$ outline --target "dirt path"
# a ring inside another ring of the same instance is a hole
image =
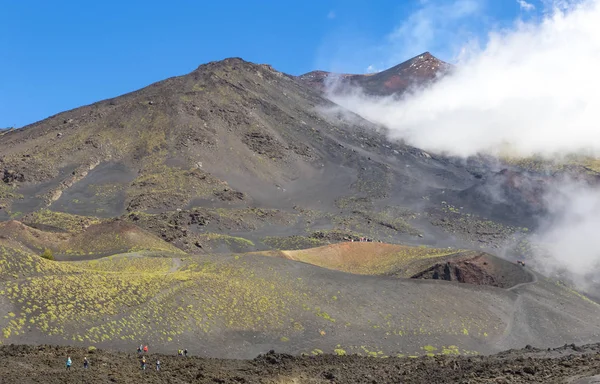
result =
[[[513,304],[511,313],[510,318],[502,335],[494,344],[502,348],[504,343],[508,338],[512,336],[515,323],[517,322],[516,318],[520,312],[520,309],[522,305],[522,297],[520,292],[516,292],[517,296],[516,300]],[[511,291],[515,291],[521,288],[538,283],[538,278],[536,274],[530,270],[527,269],[526,272],[532,277],[532,281],[518,284],[506,290]]]
[[[173,258],[173,266],[169,269],[168,273],[173,273],[180,269],[182,267],[183,263],[181,259],[182,258]]]
[[[532,277],[532,281],[518,284],[512,287],[508,288],[509,291],[513,291],[516,290],[525,286],[536,284],[538,282],[538,278],[536,274],[530,270],[529,269],[525,269],[526,272]]]

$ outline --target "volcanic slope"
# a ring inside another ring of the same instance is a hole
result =
[[[426,207],[440,209],[444,192],[454,192],[461,204],[459,193],[481,183],[481,175],[460,164],[387,139],[384,130],[336,106],[298,78],[278,72],[266,65],[258,65],[234,58],[202,65],[189,74],[165,80],[128,94],[62,113],[23,128],[4,132],[0,139],[0,220],[19,219],[33,226],[53,225],[62,228],[108,218],[122,217],[188,251],[215,252],[300,248],[365,236],[392,242],[446,246],[467,246],[456,230],[434,224],[440,217],[426,213]],[[531,216],[524,214],[485,231],[496,233],[480,245],[498,246],[493,242],[519,234],[520,220]]]
[[[196,356],[250,358],[271,349],[294,354],[351,353],[378,357],[404,355],[488,353],[511,347],[523,347],[526,343],[546,346],[597,339],[600,332],[596,319],[600,316],[600,306],[558,282],[528,273],[508,288],[428,279],[407,279],[398,274],[392,276],[351,274],[282,258],[248,254],[187,255],[157,250],[137,250],[108,257],[75,261],[51,261],[42,258],[15,239],[0,239],[0,248],[0,326],[2,343],[38,344],[43,343],[72,344],[83,347],[93,346],[117,350],[130,350],[141,343],[148,344],[154,351],[168,353],[185,346]],[[415,266],[414,261],[421,258],[424,272],[436,265],[436,250],[403,248],[412,258],[397,258],[396,267]],[[444,260],[460,260],[465,254],[446,255]],[[370,256],[367,249],[362,249],[366,257]],[[95,234],[94,227],[85,230]],[[307,250],[308,254],[323,251]],[[388,245],[368,244],[375,247]]]

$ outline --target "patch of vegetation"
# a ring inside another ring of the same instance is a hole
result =
[[[506,164],[513,165],[528,171],[544,173],[545,172],[555,172],[564,170],[566,163],[562,163],[554,160],[549,160],[539,156],[522,157],[508,156],[501,156],[501,160]]]
[[[382,209],[376,208],[369,198],[346,197],[336,200],[336,206],[344,210],[342,214],[334,216],[333,220],[337,227],[343,230],[359,232],[374,238],[392,238],[399,233],[403,233],[416,236],[421,233],[408,222],[418,215],[403,207],[397,206],[387,206]]]
[[[190,262],[180,269],[172,269],[172,259],[123,255],[92,261],[54,263],[9,249],[0,249],[4,252],[12,252],[0,258],[0,279],[5,281],[4,289],[0,294],[12,302],[19,310],[9,319],[2,332],[7,339],[35,329],[47,335],[61,337],[71,342],[94,344],[109,340],[138,340],[151,334],[155,339],[167,343],[185,332],[194,332],[199,329],[208,332],[214,327],[261,330],[283,329],[290,333],[301,331],[303,327],[298,322],[289,320],[289,307],[300,307],[308,296],[299,291],[297,282],[274,275],[270,280],[259,278],[242,267]],[[28,279],[19,279],[23,275],[28,275]],[[21,272],[12,276],[9,272]]]
[[[528,171],[543,173],[553,173],[566,171],[575,167],[581,167],[593,173],[600,173],[600,159],[590,156],[573,154],[561,159],[550,159],[539,156],[520,157],[512,156],[504,156],[500,158],[504,163],[516,166]]]
[[[16,248],[5,246],[0,244],[0,281],[10,280],[29,277],[45,275],[54,275],[56,276],[73,271],[67,264],[53,262]]]
[[[563,289],[570,294],[582,300],[586,301],[586,302],[595,306],[600,306],[597,302],[592,300],[586,296],[577,291],[574,287],[567,284],[561,281],[557,281],[556,284],[559,287]]]
[[[443,346],[442,348],[442,352],[440,352],[444,355],[459,355],[460,353],[459,349],[458,347],[454,345],[451,345],[447,347]]]
[[[242,252],[252,250],[255,246],[254,242],[250,240],[241,237],[237,237],[224,234],[212,233],[209,233],[196,236],[203,245],[204,248],[205,244],[209,249],[214,249],[218,247],[223,244],[232,249],[236,252]]]
[[[116,255],[94,260],[77,262],[73,264],[85,270],[100,272],[131,273],[139,272],[142,273],[167,273],[173,265],[172,259],[164,257],[151,257],[123,254],[125,255]]]
[[[131,184],[127,191],[129,211],[156,208],[166,209],[179,208],[186,205],[194,198],[211,197],[215,191],[223,190],[225,186],[213,177],[199,169],[185,169],[172,167],[160,163],[147,166],[142,172]]]
[[[314,310],[316,310],[316,315],[325,319],[331,322],[335,323],[336,320],[329,315],[328,313],[324,312],[321,311],[318,307]]]
[[[0,201],[4,199],[19,199],[23,198],[23,195],[17,192],[15,187],[9,184],[3,183],[5,182],[0,181]]]
[[[54,260],[54,256],[51,250],[47,248],[46,248],[42,254],[41,253],[41,257],[47,260]]]
[[[183,254],[181,250],[157,237],[131,224],[120,221],[114,221],[92,225],[83,232],[76,234],[71,234],[48,232],[32,228],[17,222],[8,222],[0,223],[0,227],[4,235],[24,245],[30,249],[41,252],[46,248],[52,250],[55,255],[78,256],[107,255],[137,251],[158,251]]]
[[[366,197],[354,197],[346,197],[340,198],[335,201],[335,204],[338,208],[343,209],[349,208],[350,209],[357,209],[357,208],[365,210],[372,210],[373,206],[372,200]]]
[[[101,255],[123,253],[148,250],[149,251],[161,251],[173,253],[184,253],[170,244],[130,224],[119,222],[114,223],[93,225],[84,232],[74,237],[67,242],[59,245],[59,250],[67,255],[84,255],[97,254]]]
[[[515,227],[509,226],[490,220],[485,219],[472,214],[463,212],[463,208],[454,206],[442,200],[440,209],[431,209],[427,214],[432,224],[441,227],[446,231],[457,235],[463,239],[473,243],[481,245],[482,242],[489,245],[499,246],[511,242],[515,242],[524,235],[530,232],[528,228]]]

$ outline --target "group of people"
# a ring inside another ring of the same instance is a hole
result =
[[[138,354],[143,353],[141,352],[145,353],[148,353],[148,346],[146,345],[144,346],[140,344],[140,345],[137,350]]]
[[[143,355],[140,361],[142,370],[146,370],[147,362],[146,363],[146,359]],[[156,371],[160,371],[161,367],[161,363],[159,359],[157,357],[156,364]]]
[[[361,242],[371,242],[375,241],[371,238],[365,237],[359,237],[358,241],[357,239],[356,241]],[[353,239],[355,238],[350,238],[350,241],[353,242],[356,240]],[[379,242],[381,242],[380,240]]]
[[[72,360],[70,356],[68,356],[66,362],[66,369],[69,370],[70,370],[72,364]],[[89,361],[86,356],[85,358],[84,356],[83,363],[83,368],[86,369],[89,367]]]
[[[144,345],[140,344],[137,350],[138,354],[147,353],[148,353],[149,349],[147,345]],[[145,356],[142,356],[140,360],[140,365],[142,370],[146,370],[147,363],[146,358]],[[156,361],[156,371],[160,371],[161,366],[161,362],[158,358]]]
[[[146,370],[147,364],[146,356],[142,355],[140,359],[140,365],[142,370]],[[137,350],[138,354],[147,353],[149,349],[147,345],[140,345]],[[188,349],[178,349],[178,355],[188,357]],[[72,360],[70,356],[68,356],[66,362],[66,369],[69,371],[72,365]],[[87,357],[84,357],[83,362],[83,366],[85,370],[89,367],[89,361]],[[161,362],[157,357],[156,364],[156,370],[159,371],[161,370]]]

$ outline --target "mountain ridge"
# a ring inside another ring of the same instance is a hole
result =
[[[335,73],[319,70],[309,72],[297,77],[308,85],[323,92],[329,91],[334,93],[347,91],[347,88],[359,88],[368,94],[379,96],[401,95],[412,86],[424,86],[451,70],[453,66],[435,57],[428,51],[380,72],[365,74],[355,74]]]

